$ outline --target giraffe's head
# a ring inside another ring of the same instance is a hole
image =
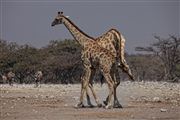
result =
[[[51,25],[52,26],[59,25],[57,24],[62,24],[65,17],[66,18],[68,16],[64,16],[63,13],[64,12],[58,12],[58,14],[55,18]]]

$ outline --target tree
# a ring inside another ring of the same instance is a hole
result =
[[[178,71],[178,69],[180,65],[180,38],[176,37],[172,35],[170,35],[169,38],[165,39],[162,38],[158,36],[154,36],[154,38],[158,41],[153,44],[147,47],[136,47],[136,51],[144,51],[152,54],[156,56],[160,59],[161,62],[164,67],[164,78],[165,80],[178,81],[178,77],[180,77],[179,75],[178,75],[180,71]]]

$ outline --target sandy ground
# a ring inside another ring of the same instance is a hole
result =
[[[40,85],[42,86],[34,89],[34,85],[16,85],[12,86],[6,85],[0,85],[0,119],[3,120],[58,120],[180,120],[180,84],[176,84],[163,82],[145,82],[147,83],[139,82],[122,82],[118,89],[118,96],[119,100],[123,106],[122,110],[115,108],[109,109],[93,107],[95,108],[75,108],[74,105],[78,103],[79,99],[80,91],[80,84],[74,85]],[[106,84],[101,87],[99,84],[94,86],[97,93],[101,102],[104,100],[108,93]],[[91,97],[94,104],[93,97]]]

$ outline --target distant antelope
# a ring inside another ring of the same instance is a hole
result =
[[[7,81],[7,77],[4,75],[0,76],[2,77],[3,83]]]
[[[14,79],[15,75],[15,73],[14,73],[11,71],[6,74],[2,75],[2,78],[5,83],[7,81],[10,86],[14,85],[13,84]]]
[[[35,87],[38,87],[40,83],[41,79],[42,81],[43,75],[42,71],[37,71],[34,76],[36,77],[34,77],[35,81]]]

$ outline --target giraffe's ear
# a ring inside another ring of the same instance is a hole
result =
[[[63,14],[64,13],[59,11],[58,14],[59,15]]]
[[[69,18],[69,16],[66,16],[66,18]]]

